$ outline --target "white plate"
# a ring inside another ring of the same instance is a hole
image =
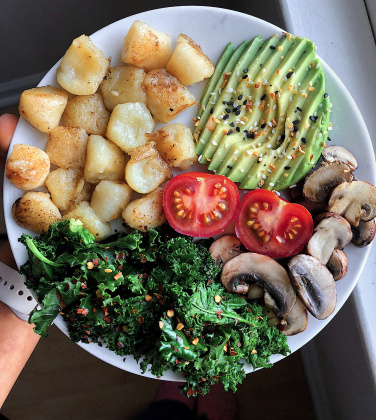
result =
[[[114,23],[93,34],[91,38],[95,45],[101,49],[105,55],[112,58],[111,66],[121,65],[120,54],[124,37],[135,20],[141,20],[158,29],[171,35],[174,42],[180,33],[184,33],[193,38],[215,64],[226,44],[230,41],[236,46],[246,39],[250,40],[259,34],[265,39],[276,33],[281,35],[282,29],[249,15],[223,9],[192,6],[186,6],[153,10],[129,17]],[[331,69],[323,62],[323,67],[326,78],[326,90],[329,94],[333,105],[331,117],[333,128],[330,134],[332,140],[331,144],[339,144],[349,149],[356,157],[359,163],[356,175],[359,179],[375,184],[375,167],[372,146],[366,127],[357,107],[347,90]],[[350,245],[345,249],[349,260],[349,269],[346,277],[337,283],[337,305],[333,315],[321,322],[310,315],[307,329],[302,333],[287,339],[292,353],[309,341],[328,324],[345,302],[352,291],[364,267],[370,248],[360,249]],[[16,261],[19,266],[25,262],[27,257],[26,250],[17,240],[24,231],[12,220],[11,207],[14,201],[22,195],[21,191],[14,187],[5,178],[4,185],[4,207],[6,224],[10,242]],[[124,362],[124,358],[96,344],[79,344],[82,348],[100,359],[129,372],[140,374],[139,364],[129,355]],[[11,144],[24,143],[44,148],[46,143],[46,136],[20,120]],[[192,119],[198,110],[194,107],[183,112],[173,121],[192,126]],[[39,85],[57,85],[56,76],[57,63],[44,77]],[[201,83],[190,88],[198,100],[205,84]],[[66,326],[61,316],[54,321],[58,328],[68,335]],[[181,380],[180,376],[169,372],[163,376],[163,380]],[[270,360],[275,363],[284,357],[275,354]],[[253,369],[248,365],[247,374]],[[155,377],[146,372],[144,376]]]

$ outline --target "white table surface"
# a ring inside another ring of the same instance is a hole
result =
[[[353,419],[376,418],[376,254],[376,245],[374,244],[359,280],[349,300],[333,321],[302,352],[306,363],[307,373],[311,378],[312,393],[315,401],[317,417],[321,419]],[[368,129],[375,151],[376,147],[376,17],[376,0],[280,0],[287,31],[312,39],[317,45],[319,54],[337,74],[349,91],[358,106]]]

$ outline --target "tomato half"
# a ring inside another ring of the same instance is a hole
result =
[[[242,198],[235,221],[236,234],[241,241],[248,250],[269,256],[273,258],[279,258],[288,257],[296,254],[307,244],[313,233],[313,222],[312,217],[308,210],[302,206],[297,204],[292,204],[280,198],[271,191],[258,189],[250,192]]]
[[[227,226],[232,222],[239,204],[239,193],[237,187],[231,180],[224,176],[197,172],[188,172],[177,176],[168,182],[164,190],[163,199],[164,212],[169,223],[177,232],[187,235],[197,237],[208,237],[216,235],[224,231]]]

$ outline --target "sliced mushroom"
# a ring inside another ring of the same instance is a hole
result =
[[[345,275],[347,271],[348,267],[348,260],[346,255],[345,252],[339,249],[335,249],[326,265],[326,266],[332,274],[335,281],[342,279]]]
[[[335,212],[345,217],[352,226],[358,226],[360,220],[365,221],[369,221],[376,217],[376,187],[364,181],[354,181],[339,185],[332,191],[329,201],[328,206],[329,211]]]
[[[281,325],[280,329],[283,334],[289,336],[295,335],[305,330],[307,326],[308,322],[308,315],[307,310],[301,299],[297,297],[296,302],[294,306],[288,315],[281,321]],[[281,328],[283,324],[284,328]]]
[[[321,320],[326,318],[334,311],[336,303],[336,286],[332,275],[328,269],[316,259],[312,256],[300,254],[292,258],[289,263],[289,273],[292,284],[296,292],[303,302],[305,306],[316,318]]]
[[[357,161],[353,154],[345,148],[341,146],[329,146],[325,147],[322,153],[323,160],[328,163],[332,163],[333,162],[338,161],[342,162],[346,164],[350,167],[351,171],[354,171],[358,166]]]
[[[288,274],[284,268],[274,260],[267,256],[254,253],[243,253],[228,261],[224,266],[221,275],[221,281],[227,291],[242,294],[247,293],[250,284],[256,284],[262,287],[270,293],[275,303],[276,308],[275,312],[277,316],[283,317],[289,313],[295,303],[296,295],[291,285]]]
[[[342,162],[334,162],[332,163],[323,165],[307,176],[304,184],[303,191],[304,196],[309,200],[318,203],[326,203],[333,188],[342,183],[352,181],[353,177],[350,167],[346,164]]]
[[[212,257],[216,262],[217,265],[222,268],[226,262],[244,252],[244,248],[241,242],[238,238],[233,235],[224,235],[212,243],[209,249],[209,251]]]
[[[255,283],[248,286],[247,297],[247,299],[253,300],[254,299],[262,299],[260,298],[264,297],[264,288]]]
[[[316,227],[312,236],[307,245],[307,252],[325,266],[326,265],[335,249],[342,249],[351,241],[352,237],[351,226],[346,220],[337,214],[328,212],[318,216],[320,220]]]
[[[358,247],[365,247],[371,243],[375,236],[376,228],[375,223],[375,219],[367,222],[360,221],[357,227],[352,226],[352,231],[353,235],[352,239],[352,243]]]

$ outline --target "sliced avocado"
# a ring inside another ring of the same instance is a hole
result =
[[[210,117],[197,138],[197,151],[200,155],[198,161],[209,165],[209,169],[240,183],[240,188],[250,189],[261,188],[281,190],[296,182],[306,174],[318,160],[327,139],[329,123],[329,110],[330,102],[325,90],[324,75],[317,57],[314,43],[306,39],[284,33],[281,39],[274,35],[259,46],[245,67],[243,58],[250,49],[255,40],[250,43],[241,58],[242,63],[235,66],[229,79],[225,91],[221,93]],[[242,68],[247,78],[239,77],[239,72]]]

